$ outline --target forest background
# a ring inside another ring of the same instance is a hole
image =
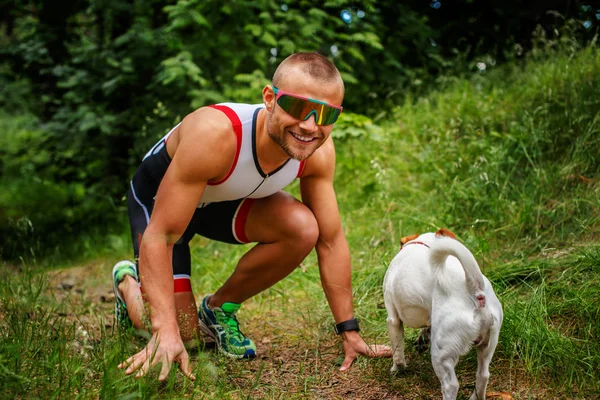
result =
[[[544,46],[578,48],[590,42],[598,30],[598,11],[584,1],[535,1],[525,7],[518,1],[399,2],[395,1],[245,1],[225,2],[206,0],[170,1],[64,0],[59,4],[49,1],[4,1],[0,1],[0,108],[5,133],[17,129],[27,132],[3,138],[0,156],[0,257],[10,259],[80,252],[81,237],[105,234],[124,221],[124,197],[128,182],[145,151],[189,112],[203,105],[224,101],[259,102],[262,87],[269,83],[274,69],[282,59],[296,51],[318,51],[334,60],[347,84],[344,116],[336,135],[361,135],[360,127],[393,118],[392,110],[399,104],[416,99],[431,90],[440,90],[458,77],[481,76],[508,62],[518,66],[534,50],[542,51]]]

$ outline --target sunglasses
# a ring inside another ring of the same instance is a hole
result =
[[[321,101],[300,96],[282,91],[273,86],[273,90],[276,96],[276,101],[279,106],[290,115],[295,118],[301,120],[308,120],[314,113],[316,124],[320,126],[325,125],[330,125],[336,122],[344,107],[332,105]]]

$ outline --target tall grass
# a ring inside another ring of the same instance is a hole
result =
[[[174,370],[164,383],[157,382],[158,370],[154,369],[148,377],[138,380],[126,377],[116,366],[138,350],[144,344],[129,332],[115,330],[112,315],[107,315],[106,319],[90,320],[86,304],[74,304],[69,300],[58,302],[48,284],[48,276],[25,269],[18,273],[2,269],[0,276],[0,398],[59,399],[93,398],[114,399],[153,398],[158,391],[166,398],[176,398],[196,392],[206,393],[205,386],[214,379],[218,369],[208,358],[208,353],[197,352],[192,354],[194,361],[194,371],[198,376],[197,381],[193,383],[185,379],[181,380]],[[218,399],[218,385],[213,392]],[[91,320],[101,326],[90,326]]]
[[[578,249],[571,256],[552,259],[546,259],[523,266],[514,265],[496,269],[489,276],[496,284],[504,303],[505,319],[501,337],[503,357],[522,362],[528,372],[536,377],[548,376],[565,387],[576,387],[591,390],[598,395],[600,391],[598,384],[600,377],[600,353],[597,339],[600,331],[600,247],[596,246],[584,250]]]
[[[409,225],[418,228],[435,218],[437,225],[451,226],[463,235],[471,232],[496,248],[509,246],[529,254],[570,241],[598,226],[598,181],[600,174],[600,101],[598,95],[600,91],[600,55],[592,47],[572,57],[559,56],[545,62],[528,65],[519,73],[499,71],[496,77],[479,77],[472,82],[460,81],[445,90],[398,108],[396,123],[386,126],[389,135],[382,146],[363,156],[370,157],[371,169],[359,169],[358,173],[370,175],[367,185],[377,185],[377,190],[369,192],[370,197],[382,197],[387,204],[399,204],[398,211],[391,210],[396,220],[408,224],[410,219],[421,219]]]

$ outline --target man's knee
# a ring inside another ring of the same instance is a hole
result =
[[[319,237],[319,228],[315,217],[311,210],[307,207],[303,205],[296,205],[287,215],[285,219],[285,225],[286,239],[293,242],[294,245],[308,252],[314,248]]]

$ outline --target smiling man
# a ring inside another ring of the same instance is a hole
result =
[[[335,151],[331,133],[342,108],[344,85],[338,70],[327,58],[316,53],[296,53],[283,61],[276,70],[271,84],[262,89],[263,104],[256,105],[225,103],[198,109],[187,116],[148,152],[130,183],[128,207],[137,266],[127,260],[117,263],[113,270],[117,318],[120,323],[131,324],[138,330],[146,329],[140,284],[150,313],[151,337],[146,347],[120,365],[127,372],[142,376],[155,364],[163,363],[159,379],[165,379],[173,362],[177,362],[184,375],[192,377],[184,342],[192,340],[201,332],[214,337],[221,352],[233,358],[253,358],[257,354],[254,342],[242,334],[235,314],[243,302],[273,285],[291,273],[314,248],[317,252],[322,286],[336,323],[335,331],[343,337],[345,357],[341,370],[349,369],[357,354],[379,357],[391,355],[387,346],[368,346],[360,336],[358,324],[353,317],[350,253],[342,227],[333,185],[335,162]],[[191,262],[189,242],[195,234],[232,244],[258,243],[242,257],[226,282],[197,307],[190,283]],[[302,202],[281,190],[298,177]]]

